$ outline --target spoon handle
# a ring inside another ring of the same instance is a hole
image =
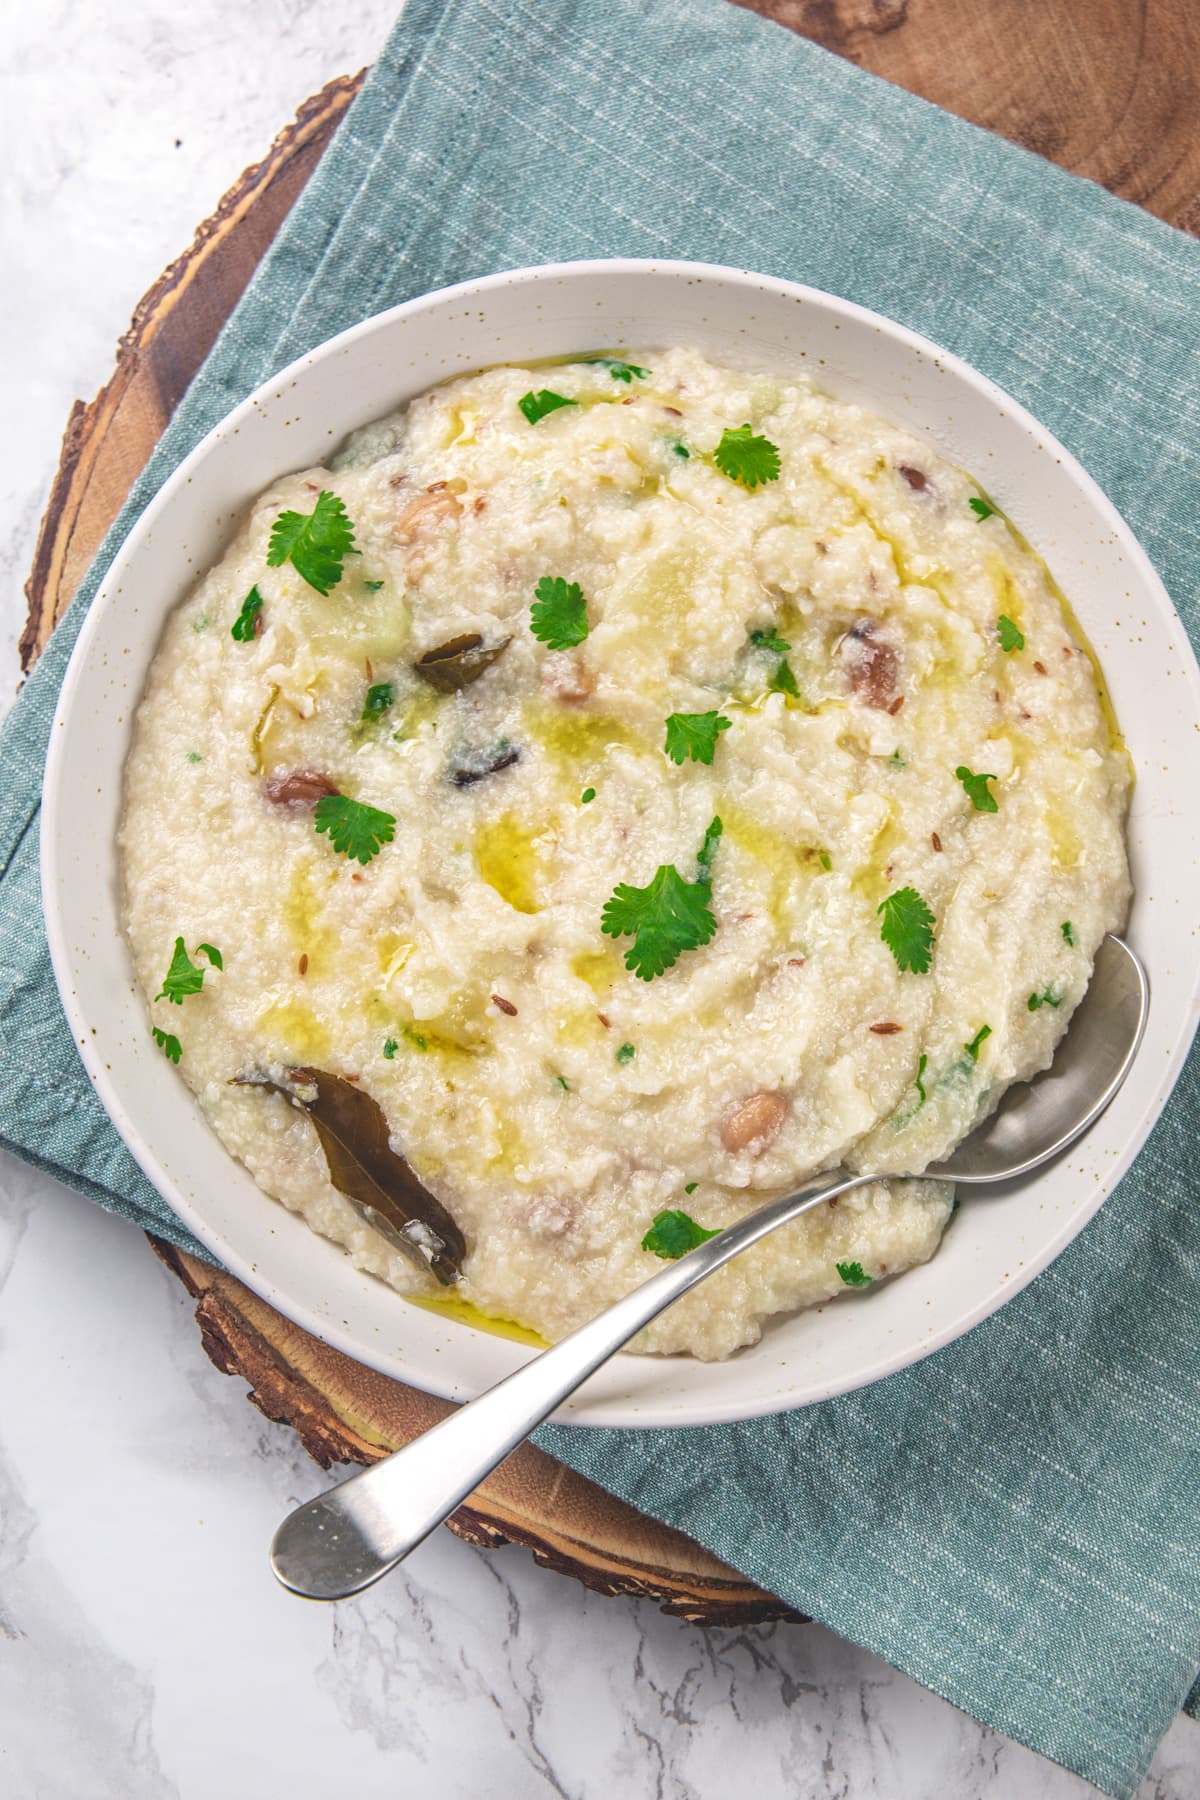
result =
[[[282,1584],[298,1595],[328,1601],[361,1592],[404,1558],[478,1486],[482,1480],[601,1365],[670,1304],[750,1245],[816,1206],[875,1177],[836,1171],[772,1202],[657,1272],[624,1298],[557,1345],[545,1351],[405,1447],[293,1511],[276,1532],[271,1551],[272,1568]]]

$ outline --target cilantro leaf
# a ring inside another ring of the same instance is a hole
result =
[[[630,385],[633,376],[646,380],[652,372],[619,358],[603,356],[582,359],[586,366],[600,366],[608,369],[613,379]]]
[[[589,786],[583,790],[580,798],[582,804],[589,804],[596,796],[596,792],[595,788]]]
[[[636,1055],[636,1048],[632,1043],[624,1042],[615,1053],[615,1059],[618,1064],[624,1066],[631,1062]]]
[[[253,641],[257,634],[259,626],[259,617],[264,599],[255,584],[244,599],[241,609],[231,628],[231,635],[236,641],[243,642]]]
[[[382,1054],[386,1060],[393,1060],[399,1045],[397,1039],[389,1036],[385,1041]]]
[[[383,811],[341,795],[326,795],[319,800],[314,810],[314,823],[317,833],[328,833],[333,849],[364,865],[368,864],[383,845],[393,840],[395,817]]]
[[[787,659],[781,658],[768,685],[770,692],[780,692],[792,698],[799,698],[799,691],[794,674]]]
[[[685,460],[690,460],[690,452],[686,446],[681,442],[677,441],[673,443],[672,448],[675,455]]]
[[[666,720],[665,752],[678,766],[688,759],[708,765],[712,764],[718,735],[730,728],[732,722],[716,711],[700,714],[673,713]]]
[[[213,967],[219,971],[223,971],[223,958],[221,952],[213,945],[206,943],[202,943],[197,946],[196,954],[205,956]]]
[[[205,972],[200,966],[192,962],[187,953],[183,937],[179,935],[175,941],[173,955],[161,990],[155,997],[156,1001],[166,999],[171,1003],[181,1005],[185,997],[201,991]]]
[[[997,621],[997,635],[1002,652],[1007,653],[1022,650],[1025,644],[1024,636],[1013,620],[1006,615],[1000,615]]]
[[[565,1077],[558,1073],[555,1078],[557,1085],[565,1092],[571,1092],[570,1086]]]
[[[981,522],[989,517],[997,515],[997,509],[981,498],[972,496],[968,501],[968,505]]]
[[[747,423],[736,429],[726,428],[713,455],[717,468],[730,479],[752,490],[760,484],[777,479],[780,472],[780,456],[777,447],[766,438],[752,434],[751,426]]]
[[[567,407],[575,406],[579,403],[546,388],[536,392],[530,391],[520,398],[518,402],[519,408],[531,426],[556,410]]]
[[[685,1184],[684,1193],[689,1195],[695,1191],[699,1184],[696,1180]]]
[[[987,813],[997,813],[999,809],[997,801],[990,791],[987,784],[997,779],[996,775],[987,773],[973,774],[968,768],[960,765],[955,771],[956,778],[961,782],[976,811]]]
[[[182,1046],[178,1037],[168,1033],[156,1026],[152,1026],[152,1037],[170,1061],[175,1064],[179,1064],[182,1054]]]
[[[361,719],[366,722],[377,720],[392,706],[394,699],[394,687],[392,683],[386,682],[369,686],[365,699]]]
[[[364,580],[363,585],[367,591],[374,592],[381,590],[384,586],[384,580]]]
[[[677,1260],[709,1239],[718,1235],[721,1228],[707,1231],[682,1210],[670,1209],[656,1214],[652,1225],[643,1238],[641,1248],[665,1260]]]
[[[865,1273],[861,1263],[857,1261],[837,1262],[835,1268],[844,1285],[853,1288],[859,1288],[872,1284],[874,1278]]]
[[[697,860],[698,864],[697,880],[707,887],[711,887],[711,863],[723,832],[723,825],[720,817],[714,817],[707,828]]]
[[[906,886],[887,897],[876,910],[882,917],[881,938],[894,956],[900,970],[924,973],[929,970],[934,939],[934,915],[920,894],[912,886]]]
[[[928,1059],[926,1054],[922,1053],[919,1059],[917,1074],[915,1078],[915,1084],[919,1097],[919,1106],[923,1106],[926,1102],[927,1096],[923,1081],[924,1074],[927,1066]]]
[[[310,515],[288,510],[278,516],[271,530],[267,559],[268,567],[278,567],[289,561],[304,580],[320,594],[326,597],[342,578],[345,556],[354,550],[354,527],[347,516],[343,500],[332,491],[322,490]]]
[[[982,1044],[993,1033],[990,1025],[984,1024],[977,1032],[971,1041],[965,1044],[963,1048],[966,1055],[973,1062],[977,1062]]]
[[[1078,940],[1072,923],[1068,921],[1062,924],[1061,928],[1062,936],[1070,947],[1076,947]]]
[[[714,818],[707,830],[698,859],[698,879],[694,882],[685,881],[673,865],[661,865],[650,883],[644,889],[620,883],[604,907],[601,918],[601,930],[610,937],[633,936],[634,944],[624,955],[625,967],[647,982],[674,965],[683,951],[698,948],[712,940],[717,922],[708,905],[711,894],[711,861],[722,831],[721,820]]]
[[[540,579],[535,588],[536,600],[531,609],[530,629],[535,637],[553,650],[562,650],[576,646],[587,638],[589,629],[584,598],[581,587],[576,583],[568,584],[564,578],[547,576]]]
[[[1056,993],[1053,988],[1048,988],[1039,993],[1031,993],[1028,999],[1027,1007],[1030,1012],[1034,1012],[1045,1006],[1057,1009],[1062,1005],[1062,996]]]
[[[791,645],[772,630],[768,629],[754,629],[749,634],[749,641],[752,647],[764,650],[779,656],[785,656],[790,653]]]

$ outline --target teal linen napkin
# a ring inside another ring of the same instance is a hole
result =
[[[52,708],[80,620],[117,545],[173,466],[231,406],[281,365],[349,323],[432,287],[504,267],[584,256],[670,254],[727,262],[808,282],[877,308],[946,344],[1014,392],[1078,455],[1132,521],[1197,640],[1200,246],[1136,210],[718,0],[448,0],[410,0],[379,63],[159,445],[4,730],[0,753],[0,1141],[123,1216],[197,1249],[120,1145],[78,1064],[51,980],[40,917],[36,861],[39,788]],[[763,1585],[884,1656],[965,1709],[1121,1797],[1130,1793],[1200,1668],[1200,1204],[1193,1151],[1200,1128],[1200,1065],[1195,1055],[1137,1167],[1069,1251],[996,1317],[922,1365],[835,1402],[749,1424],[665,1434],[545,1428],[544,1447],[648,1512],[683,1529]]]

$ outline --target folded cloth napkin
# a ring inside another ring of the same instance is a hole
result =
[[[945,343],[1012,391],[1073,449],[1132,521],[1197,638],[1200,246],[1133,208],[717,0],[409,0],[389,45],[159,445],[5,728],[0,818],[0,1139],[109,1208],[197,1249],[120,1145],[79,1066],[54,991],[40,919],[36,855],[39,792],[51,712],[79,622],[117,545],[172,467],[234,403],[281,365],[356,319],[447,282],[515,265],[611,254],[693,256],[799,279],[879,309]],[[923,1364],[840,1400],[749,1424],[671,1433],[544,1429],[545,1447],[634,1504],[684,1530],[785,1600],[871,1648],[983,1720],[1122,1797],[1130,1793],[1200,1667],[1200,1201],[1193,1152],[1200,1125],[1200,1060],[1194,1057],[1138,1165],[1073,1246],[994,1318]]]

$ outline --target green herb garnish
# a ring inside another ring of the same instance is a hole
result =
[[[530,425],[534,425],[551,413],[562,408],[576,406],[578,402],[547,389],[543,389],[537,392],[530,391],[519,399],[518,406]]]
[[[696,1180],[685,1184],[684,1193],[690,1196],[697,1188],[699,1184]]]
[[[342,795],[326,795],[317,802],[314,812],[314,825],[318,833],[328,833],[333,849],[364,865],[368,864],[383,845],[392,841],[396,819],[390,814]]]
[[[708,905],[711,897],[711,861],[721,834],[721,820],[714,818],[707,830],[698,859],[698,879],[686,882],[673,865],[661,865],[646,888],[620,883],[602,910],[601,930],[612,937],[633,936],[634,944],[624,955],[625,967],[647,982],[672,967],[684,951],[696,949],[709,942],[716,931],[716,920]]]
[[[596,791],[592,786],[584,789],[581,795],[581,804],[589,804],[596,796]]]
[[[892,953],[901,972],[925,973],[929,970],[934,939],[934,916],[921,895],[912,886],[906,886],[887,897],[877,908],[877,914],[882,915],[881,938]]]
[[[708,765],[712,764],[718,735],[730,728],[732,722],[716,711],[699,714],[674,713],[666,719],[665,753],[679,766],[690,756],[693,761]]]
[[[774,655],[785,656],[790,653],[791,645],[771,629],[754,629],[749,634],[749,641],[752,647],[764,650]]]
[[[770,692],[780,692],[792,698],[799,698],[799,691],[794,674],[787,659],[782,657],[777,664],[768,686]]]
[[[672,447],[674,454],[683,459],[690,459],[690,452],[687,447],[680,442],[675,442]]]
[[[927,1066],[927,1054],[921,1053],[919,1060],[917,1074],[915,1078],[915,1084],[919,1097],[919,1106],[923,1106],[926,1102],[927,1095],[923,1082],[924,1073]]]
[[[820,852],[818,859],[820,865],[824,871],[829,872],[832,870],[832,860],[829,854],[825,852]]]
[[[243,642],[253,641],[257,634],[258,619],[263,605],[263,597],[255,584],[244,599],[240,611],[231,628],[231,635],[236,641]]]
[[[366,590],[373,592],[381,590],[385,585],[383,580],[364,580],[363,585]]]
[[[1039,993],[1031,993],[1027,1002],[1027,1009],[1032,1013],[1046,1006],[1057,1009],[1062,1005],[1062,995],[1057,993],[1052,988],[1048,988]]]
[[[637,1053],[635,1047],[632,1043],[624,1042],[615,1053],[615,1059],[618,1064],[624,1066],[631,1062]]]
[[[1014,621],[1006,615],[1000,615],[997,621],[997,635],[1002,652],[1007,653],[1022,650],[1025,644],[1024,636]]]
[[[849,1262],[836,1262],[835,1267],[837,1272],[843,1283],[848,1287],[855,1288],[863,1287],[871,1284],[874,1278],[865,1272],[860,1262],[856,1261]]]
[[[152,1037],[173,1064],[179,1064],[182,1053],[182,1046],[178,1037],[168,1033],[156,1026],[152,1026]]]
[[[405,1040],[421,1053],[427,1052],[429,1047],[427,1038],[416,1030],[411,1024],[407,1024],[403,1027],[402,1034]]]
[[[630,384],[633,377],[646,380],[652,372],[619,358],[603,356],[581,359],[586,366],[599,366],[607,368],[614,380]]]
[[[205,970],[190,959],[182,935],[175,939],[173,955],[160,992],[155,997],[156,1001],[165,999],[174,1004],[181,1004],[184,998],[202,990]],[[204,956],[217,971],[223,969],[223,959],[219,950],[209,944],[199,944],[195,956]]]
[[[369,687],[365,699],[361,717],[364,722],[378,720],[394,703],[394,685],[388,681]]]
[[[186,753],[186,759],[189,764],[199,764],[203,759],[201,754],[193,750]]]
[[[642,1248],[665,1260],[677,1260],[709,1239],[718,1235],[721,1228],[707,1231],[682,1210],[673,1209],[663,1211],[656,1215],[652,1225],[642,1240]]]
[[[968,505],[980,521],[996,515],[997,510],[980,497],[971,497],[968,501]]]
[[[289,510],[279,515],[271,529],[267,559],[268,567],[278,567],[289,561],[304,580],[320,594],[326,597],[342,578],[345,556],[354,551],[354,531],[341,498],[331,491],[322,490],[310,515]]]
[[[385,1042],[383,1048],[383,1057],[388,1060],[393,1060],[399,1047],[398,1039],[392,1037],[388,1037]]]
[[[1062,936],[1070,947],[1076,947],[1078,940],[1073,925],[1069,921],[1063,923],[1061,927]]]
[[[557,1074],[555,1078],[557,1084],[564,1092],[570,1092],[571,1090],[568,1082],[561,1074]]]
[[[998,813],[998,803],[986,784],[999,778],[995,775],[986,773],[974,774],[966,767],[960,765],[955,771],[955,776],[962,784],[976,812]]]
[[[990,1025],[984,1024],[979,1029],[971,1041],[965,1044],[963,1048],[966,1055],[973,1062],[977,1062],[982,1044],[993,1033]]]
[[[531,608],[530,628],[534,636],[553,650],[564,650],[578,645],[587,638],[589,628],[586,613],[586,605],[580,584],[567,582],[564,578],[545,576],[535,586],[536,601]]]
[[[759,484],[777,479],[780,472],[780,456],[777,447],[766,438],[752,434],[751,426],[747,423],[736,429],[726,428],[713,456],[717,468],[730,479],[753,491]]]

